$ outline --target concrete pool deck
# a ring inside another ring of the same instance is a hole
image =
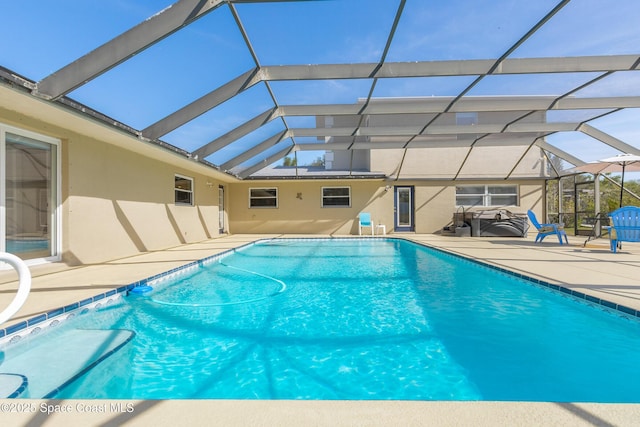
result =
[[[208,401],[135,401],[122,403],[126,409],[128,403],[134,412],[117,412],[115,402],[94,401],[86,402],[105,412],[87,412],[78,407],[79,401],[26,401],[35,404],[36,412],[9,413],[0,409],[0,422],[4,425],[68,425],[70,421],[84,421],[86,425],[121,425],[125,422],[142,425],[154,422],[160,425],[179,419],[189,425],[215,420],[220,425],[459,425],[580,425],[621,426],[640,425],[640,405],[509,402],[415,402],[269,401]],[[570,245],[561,246],[549,236],[542,244],[534,244],[532,235],[528,238],[475,238],[432,235],[402,234],[388,237],[402,237],[502,267],[640,311],[640,244],[625,243],[621,251],[615,255],[609,251],[608,240],[596,240],[585,248],[583,237],[569,237]],[[295,235],[233,235],[93,265],[71,266],[55,263],[30,267],[33,278],[32,291],[25,305],[3,328],[29,319],[49,310],[67,305],[208,256],[234,248],[258,239],[274,237],[306,237]],[[0,274],[0,308],[4,309],[14,297],[17,287],[15,271],[2,270]],[[41,411],[40,403],[70,405],[70,412],[47,415]]]

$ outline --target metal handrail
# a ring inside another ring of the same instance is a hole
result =
[[[25,303],[31,288],[31,274],[25,262],[15,255],[3,252],[0,252],[0,262],[5,262],[12,266],[17,271],[19,279],[19,286],[17,294],[4,311],[0,312],[0,324],[4,323],[12,317],[22,306]]]

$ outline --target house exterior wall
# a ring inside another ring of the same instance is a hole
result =
[[[394,232],[394,184],[383,181],[282,181],[246,182],[232,184],[230,188],[232,195],[229,207],[231,232],[236,234],[251,233],[333,234],[339,235],[358,234],[358,213],[369,211],[375,224],[384,224],[388,233]],[[452,182],[399,181],[395,184],[405,186],[415,186],[415,233],[437,233],[451,223],[454,213],[459,209],[456,205],[456,185],[463,185],[467,182]],[[541,216],[544,197],[544,180],[538,181],[510,181],[509,184],[518,184],[519,204],[516,206],[503,206],[499,207],[515,212],[523,213],[531,208]],[[321,207],[322,186],[351,186],[352,203],[350,207],[337,207],[325,208]],[[273,188],[278,188],[278,208],[249,208],[249,188]],[[492,184],[503,185],[505,181],[497,181]],[[368,228],[365,233],[370,233]]]
[[[172,153],[164,162],[162,150],[139,143],[128,137],[111,135],[98,125],[91,136],[57,126],[13,111],[0,108],[0,122],[22,129],[61,139],[61,204],[60,208],[62,253],[62,261],[73,265],[98,263],[140,253],[213,238],[219,236],[218,209],[218,186],[229,184],[218,179],[213,171],[210,176],[202,172],[210,169],[185,159],[170,163]],[[175,205],[174,195],[174,179],[176,173],[194,179],[194,206]],[[127,144],[153,154],[133,151],[125,148]],[[123,140],[122,146],[111,140]]]
[[[61,140],[61,222],[62,260],[70,264],[91,264],[198,241],[218,237],[218,185],[224,185],[229,233],[277,233],[358,235],[357,217],[360,212],[370,212],[375,224],[385,224],[388,233],[394,232],[394,185],[415,186],[415,233],[437,233],[450,223],[456,210],[455,187],[466,182],[446,179],[431,180],[402,177],[397,181],[378,179],[305,179],[241,181],[198,163],[137,140],[133,137],[70,112],[27,97],[17,97],[0,107],[0,122]],[[544,199],[544,179],[528,180],[494,181],[498,184],[513,183],[518,185],[519,205],[504,207],[516,212],[524,212],[531,207],[541,218]],[[249,208],[249,189],[253,187],[278,187],[278,209]],[[352,204],[348,207],[321,207],[321,191],[325,187],[350,186]],[[174,179],[176,173],[194,179],[194,206],[179,206],[174,203]],[[371,150],[371,161],[387,158],[392,165],[401,155],[401,150]]]
[[[377,181],[353,181],[315,180],[279,181],[256,181],[230,184],[231,197],[229,205],[230,229],[231,233],[290,233],[313,234],[357,234],[357,223],[353,223],[359,212],[369,210],[378,204],[383,192],[384,186]],[[351,207],[340,207],[322,208],[321,203],[322,187],[342,187],[351,186]],[[249,189],[254,188],[278,188],[278,208],[249,208]]]
[[[63,169],[67,171],[64,182],[67,193],[63,205],[63,233],[64,260],[73,263],[99,262],[141,252],[156,250],[207,239],[218,236],[218,183],[205,176],[133,153],[126,150],[86,138],[71,138],[63,143]],[[174,197],[174,177],[176,173],[194,179],[194,206],[175,205]]]

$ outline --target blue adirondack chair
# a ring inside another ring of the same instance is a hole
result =
[[[611,221],[610,238],[611,251],[615,253],[617,252],[617,248],[621,247],[620,242],[624,241],[629,242],[640,242],[640,208],[633,206],[624,206],[610,213],[610,217]]]
[[[546,236],[551,235],[557,235],[559,241],[562,246],[563,243],[563,236],[565,241],[568,245],[568,238],[565,231],[563,226],[560,224],[540,224],[532,210],[528,210],[527,214],[532,225],[536,228],[538,233],[536,237],[535,242],[541,242]]]

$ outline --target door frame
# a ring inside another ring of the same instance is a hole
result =
[[[415,203],[414,199],[415,191],[415,187],[410,185],[400,185],[398,186],[394,186],[394,231],[399,232],[411,232],[415,231]],[[408,190],[409,194],[409,213],[410,215],[409,224],[400,224],[399,217],[399,212],[398,208],[399,202],[399,193]]]
[[[225,194],[225,190],[224,186],[220,185],[218,187],[218,200],[219,204],[218,209],[219,207],[218,215],[219,233],[221,234],[225,233]]]

